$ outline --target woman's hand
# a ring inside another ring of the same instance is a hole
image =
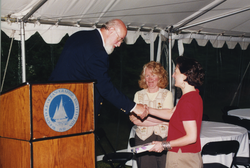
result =
[[[150,152],[154,152],[161,153],[164,149],[162,145],[162,141],[154,141],[151,143],[156,144],[148,151]]]

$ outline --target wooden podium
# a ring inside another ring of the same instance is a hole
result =
[[[36,84],[26,83],[14,89],[0,95],[0,168],[84,168],[86,167],[95,168],[95,156],[94,121],[94,82],[81,82],[71,83],[64,83],[56,83]]]

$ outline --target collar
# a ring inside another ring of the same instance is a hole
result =
[[[102,33],[101,33],[100,29],[97,29],[99,32],[102,39],[103,45],[104,48],[105,46],[105,45]]]

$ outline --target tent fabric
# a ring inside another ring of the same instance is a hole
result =
[[[89,30],[92,28],[78,28],[67,26],[60,26],[60,28],[56,27],[56,25],[39,25],[28,23],[26,23],[25,26],[25,40],[28,40],[31,36],[37,32],[39,33],[46,43],[51,44],[56,44],[60,42],[63,37],[67,34],[70,35],[77,31],[84,30]],[[21,40],[20,31],[20,23],[17,22],[15,23],[2,22],[1,24],[1,28],[9,37],[14,38],[14,39],[19,41]],[[11,26],[11,30],[10,28]]]
[[[81,30],[85,30],[97,28],[107,21],[114,18],[118,18],[124,21],[127,26],[129,31],[126,41],[129,44],[133,44],[139,36],[143,37],[147,43],[150,43],[150,32],[159,33],[168,38],[169,33],[173,33],[173,39],[180,40],[185,43],[191,38],[196,39],[199,45],[205,45],[209,40],[215,48],[222,47],[225,43],[230,48],[234,48],[238,43],[244,51],[248,46],[250,41],[250,0],[241,0],[239,1],[231,0],[159,0],[155,1],[151,0],[138,0],[134,1],[120,0],[47,0],[1,0],[1,29],[9,36],[14,35],[14,39],[20,40],[20,20],[32,11],[36,5],[43,1],[46,2],[25,21],[25,38],[26,40],[37,31],[47,43],[58,43],[66,34],[70,35],[75,32]],[[153,35],[152,37],[157,37],[157,35]],[[209,22],[207,20],[214,20]],[[176,30],[172,32],[169,30]]]
[[[25,26],[25,40],[28,40],[31,36],[37,32],[41,35],[44,41],[49,44],[56,44],[60,42],[63,37],[67,34],[69,35],[69,36],[78,31],[85,30],[92,30],[96,28],[85,27],[81,27],[63,26],[49,25],[43,24],[37,25],[39,24],[26,23]],[[128,44],[134,44],[139,36],[141,36],[145,41],[145,42],[149,44],[151,40],[155,40],[159,33],[147,32],[141,32],[138,30],[136,31],[128,31],[125,41]],[[20,33],[20,23],[16,22],[16,23],[1,22],[1,28],[9,37],[14,38],[14,39],[19,41],[21,40]]]
[[[212,35],[206,35],[190,33],[191,34],[187,34],[173,35],[173,39],[182,39],[181,41],[185,44],[190,44],[192,41],[192,39],[195,39],[200,46],[205,46],[209,40],[211,42],[214,48],[221,48],[226,43],[229,49],[234,49],[237,43],[240,45],[242,50],[246,50],[250,42],[250,38],[240,37],[231,37],[216,35],[218,36]]]

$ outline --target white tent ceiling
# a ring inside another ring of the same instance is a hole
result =
[[[229,48],[233,48],[238,42],[242,49],[246,49],[250,41],[250,1],[248,0],[155,0],[63,0],[1,0],[1,28],[8,36],[13,37],[17,40],[20,40],[21,28],[20,23],[24,20],[25,39],[27,39],[36,32],[39,32],[47,43],[58,43],[67,32],[70,35],[75,32],[84,29],[92,29],[100,26],[107,21],[114,18],[118,18],[124,21],[128,28],[127,43],[131,44],[135,42],[140,34],[146,39],[152,38],[149,34],[153,34],[153,39],[159,33],[167,37],[171,34],[173,39],[177,39],[182,43],[189,43],[194,37],[200,45],[205,45],[209,39],[214,47],[222,47],[226,41]]]

